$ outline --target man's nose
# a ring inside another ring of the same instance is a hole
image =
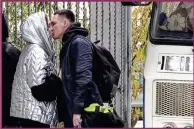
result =
[[[51,25],[49,28],[50,31],[53,31],[53,27]]]
[[[52,28],[49,28],[49,33],[52,37],[52,32],[53,34],[52,29]]]

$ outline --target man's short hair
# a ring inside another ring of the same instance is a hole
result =
[[[74,21],[75,23],[75,15],[71,10],[67,9],[60,9],[62,10],[57,10],[54,14],[54,15],[58,14],[59,15],[65,16],[69,21],[73,23]]]

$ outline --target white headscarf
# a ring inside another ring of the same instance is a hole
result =
[[[35,13],[26,18],[21,25],[20,29],[21,31],[22,37],[24,41],[30,44],[37,44],[44,49],[49,56],[49,57],[53,58],[54,56],[54,45],[52,41],[52,39],[49,33],[48,27],[45,19],[46,17],[45,13],[43,12],[39,12]]]

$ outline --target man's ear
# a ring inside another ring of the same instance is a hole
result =
[[[63,25],[66,26],[67,26],[67,20],[65,18],[63,21]]]

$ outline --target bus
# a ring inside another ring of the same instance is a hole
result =
[[[144,95],[143,104],[144,110],[143,127],[148,128],[156,127],[157,128],[193,128],[193,62],[193,23],[192,25],[193,17],[193,2],[153,2],[152,5],[150,24],[148,34],[149,32],[147,47],[146,60],[144,70]]]

